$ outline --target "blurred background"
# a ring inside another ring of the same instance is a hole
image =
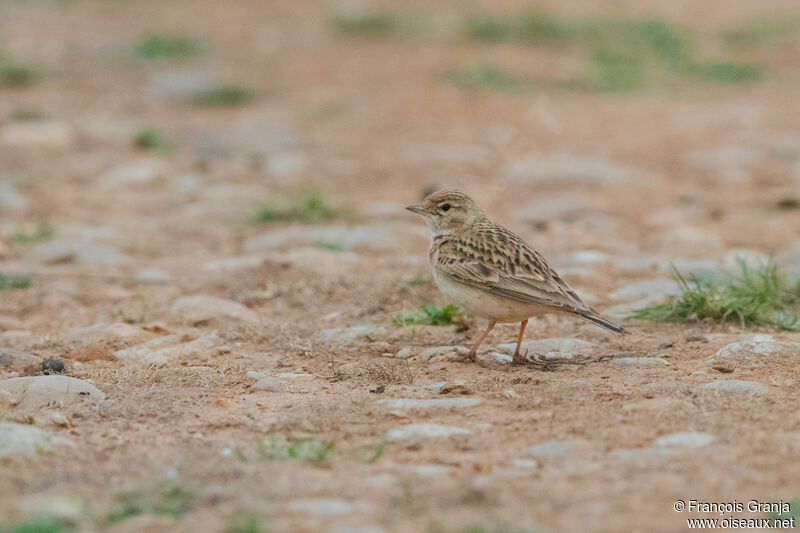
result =
[[[781,395],[777,407],[758,402],[741,407],[764,418],[751,442],[735,444],[742,428],[706,404],[706,425],[726,446],[713,462],[701,454],[680,466],[656,463],[618,468],[619,456],[590,457],[565,472],[540,470],[510,489],[511,470],[532,467],[506,450],[574,435],[604,440],[603,450],[645,445],[665,432],[703,429],[686,405],[671,406],[660,427],[641,409],[627,430],[611,430],[629,393],[628,378],[596,369],[535,396],[531,382],[488,377],[480,367],[457,370],[470,389],[488,397],[484,410],[467,420],[447,411],[450,423],[477,424],[465,444],[402,448],[379,473],[344,461],[330,469],[282,464],[283,485],[266,490],[261,476],[277,476],[270,466],[244,472],[217,463],[220,452],[261,433],[325,435],[346,451],[376,445],[402,414],[364,410],[376,385],[404,383],[404,394],[428,394],[427,381],[449,379],[444,363],[417,368],[417,381],[358,366],[404,346],[402,335],[347,329],[355,324],[391,323],[397,313],[437,299],[426,262],[428,228],[402,208],[441,187],[461,188],[545,255],[590,303],[618,320],[677,291],[669,265],[686,275],[765,263],[770,255],[790,275],[800,274],[800,10],[796,0],[632,1],[420,1],[0,0],[0,346],[64,359],[74,376],[92,380],[110,398],[102,409],[69,408],[86,418],[64,426],[35,411],[7,410],[9,422],[31,420],[87,449],[55,486],[45,479],[62,465],[53,457],[0,463],[2,485],[25,487],[0,508],[16,520],[31,497],[67,488],[87,501],[104,502],[118,489],[174,474],[197,487],[211,483],[219,498],[197,489],[178,511],[116,530],[222,530],[239,517],[259,532],[261,518],[245,514],[268,499],[274,531],[492,531],[499,515],[526,532],[542,523],[548,531],[676,530],[670,499],[681,486],[743,499],[746,486],[796,497],[798,487],[784,467],[799,446],[768,440],[796,434],[799,420]],[[150,359],[127,359],[117,351],[169,332],[191,342],[214,332],[215,359],[190,363],[162,353]],[[276,370],[301,376],[278,401],[258,399],[244,371]],[[528,328],[529,338],[579,335],[593,342],[608,342],[603,333],[558,318]],[[683,337],[684,326],[645,326],[639,350],[656,350]],[[428,346],[466,342],[462,330],[425,333]],[[686,400],[689,389],[665,385],[646,394]],[[596,388],[606,392],[580,400],[580,414],[562,399]],[[226,300],[191,301],[192,319],[177,302],[197,294]],[[511,342],[510,325],[493,333],[491,342]],[[112,526],[78,516],[84,530]],[[517,497],[542,498],[529,513]],[[167,362],[170,370],[160,375],[148,365]],[[97,489],[113,473],[115,491]],[[337,394],[335,414],[322,393]],[[299,497],[334,499],[294,505]],[[351,351],[329,348],[356,340]],[[701,379],[689,365],[684,380]],[[338,363],[349,380],[335,381]],[[773,388],[785,376],[767,374]]]

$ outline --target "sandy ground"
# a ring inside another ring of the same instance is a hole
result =
[[[800,342],[800,334],[705,324],[664,325],[625,321],[632,335],[621,338],[569,318],[539,318],[528,327],[526,339],[575,338],[592,343],[579,358],[547,368],[505,366],[487,354],[515,339],[515,324],[494,329],[479,364],[461,362],[449,351],[423,356],[425,348],[468,344],[484,326],[393,326],[392,316],[427,301],[442,302],[426,270],[427,228],[404,208],[433,187],[458,187],[473,194],[494,217],[516,230],[547,257],[595,308],[618,314],[649,295],[612,296],[640,281],[670,279],[666,264],[730,266],[733,249],[778,256],[790,268],[800,269],[799,211],[776,209],[776,201],[800,190],[800,106],[796,106],[800,49],[797,39],[753,56],[769,58],[770,76],[752,85],[718,86],[689,82],[616,95],[552,89],[463,91],[446,82],[443,71],[488,60],[531,76],[567,76],[583,63],[573,47],[469,44],[451,30],[463,9],[451,2],[413,4],[433,21],[426,35],[375,39],[338,35],[329,24],[336,3],[233,1],[118,2],[0,2],[0,53],[40,65],[45,77],[33,88],[0,89],[0,179],[19,193],[0,207],[0,272],[35,272],[30,289],[0,292],[0,347],[65,361],[68,375],[92,383],[108,397],[0,407],[4,422],[29,424],[72,442],[0,458],[0,522],[12,523],[38,511],[68,516],[80,531],[222,531],[247,514],[259,515],[269,531],[415,532],[507,524],[525,531],[682,531],[688,514],[674,512],[674,501],[787,501],[800,495],[800,427],[797,354],[765,359],[742,358],[720,364],[711,357],[726,345],[762,333],[787,342]],[[711,35],[722,27],[790,11],[793,1],[644,2],[599,0],[549,8],[564,15],[665,16]],[[319,225],[250,223],[259,202],[287,203],[309,188],[321,190],[345,215]],[[129,49],[143,32],[160,30],[203,36],[213,51],[205,57],[174,63],[137,61]],[[186,508],[174,516],[147,512],[116,524],[105,519],[127,490],[156,497],[165,482],[186,491]],[[204,109],[187,104],[179,91],[211,80],[253,88],[259,96],[245,107]],[[296,438],[320,439],[334,443],[324,462],[258,454],[259,444]],[[158,128],[175,143],[172,152],[143,152],[131,146],[130,138],[143,126]],[[450,436],[393,438],[390,431],[428,422],[461,429]],[[8,242],[19,229],[30,232],[43,217],[55,231],[47,240],[29,245]],[[44,113],[45,126],[19,141],[20,109]],[[566,175],[536,179],[536,156],[554,156]],[[170,334],[172,351],[119,352]],[[704,387],[723,378],[762,385],[728,393]],[[453,399],[456,406],[413,407],[385,399]],[[658,358],[653,367],[615,364],[620,356]],[[187,311],[174,303],[198,294],[227,300],[196,303]],[[33,371],[0,366],[0,382]],[[692,434],[676,446],[657,439],[682,432]],[[259,389],[254,371],[275,379]],[[395,356],[405,346],[416,356],[405,361]],[[503,10],[524,5],[502,1]]]

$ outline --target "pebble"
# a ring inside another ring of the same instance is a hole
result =
[[[724,256],[722,262],[723,268],[737,273],[741,270],[740,261],[751,268],[757,268],[765,266],[769,261],[769,256],[756,250],[744,249],[734,249],[727,252]]]
[[[664,250],[672,250],[679,249],[688,254],[702,256],[721,252],[724,248],[724,244],[721,238],[715,233],[704,228],[689,226],[671,228],[662,234],[659,241],[661,246]]]
[[[800,342],[782,342],[771,340],[755,340],[731,343],[718,350],[709,360],[717,360],[721,359],[726,360],[734,359],[753,360],[760,360],[779,357],[796,357],[800,356]]]
[[[715,439],[713,435],[707,433],[697,432],[680,432],[661,437],[655,440],[653,444],[654,447],[684,447],[697,448],[706,446],[712,443]]]
[[[306,512],[312,514],[320,516],[332,516],[349,514],[354,510],[354,506],[346,500],[334,498],[310,498],[306,499],[296,499],[289,502],[288,506],[290,510]]]
[[[85,345],[94,344],[121,343],[132,344],[137,344],[152,338],[153,334],[136,325],[124,323],[98,323],[91,326],[70,329],[66,336],[66,341],[72,343],[80,343]]]
[[[254,323],[260,321],[257,313],[240,303],[232,300],[204,295],[195,295],[181,298],[175,301],[170,312],[185,322],[192,325],[222,319],[229,319]]]
[[[674,280],[668,279],[653,279],[633,283],[617,289],[608,296],[615,300],[636,300],[638,305],[644,302],[652,302],[662,300],[671,295],[677,295],[681,293],[680,286]]]
[[[746,180],[749,176],[745,168],[759,163],[762,158],[758,151],[749,147],[723,145],[712,148],[690,151],[684,158],[686,163],[691,166],[707,169],[715,173],[717,178],[727,182],[737,182]]]
[[[283,392],[283,387],[279,381],[271,377],[267,376],[262,376],[253,387],[254,389],[259,390],[270,392]]]
[[[768,386],[757,382],[742,380],[717,380],[704,385],[703,389],[707,391],[713,391],[719,393],[730,393],[748,395],[758,395],[768,393]]]
[[[40,148],[54,150],[67,150],[73,145],[75,136],[71,127],[65,123],[55,121],[35,120],[33,121],[12,122],[5,125],[0,132],[0,142],[6,146],[26,148]]]
[[[23,210],[27,208],[29,204],[27,198],[20,194],[14,186],[8,183],[0,182],[0,207],[6,209]]]
[[[157,179],[166,175],[167,165],[166,161],[159,159],[142,159],[140,160],[131,162],[116,166],[99,176],[98,181],[102,187],[109,189],[131,185],[145,185],[149,184]]]
[[[60,437],[56,437],[47,432],[33,426],[6,422],[0,422],[0,457],[4,457],[16,453],[26,455],[36,455],[42,452],[49,451],[52,447],[66,445],[74,445],[73,441]]]
[[[59,374],[64,373],[66,369],[64,364],[61,360],[53,358],[47,358],[41,362],[41,369],[44,374]]]
[[[88,263],[115,265],[128,262],[129,258],[114,248],[96,243],[88,239],[80,239],[64,238],[37,244],[31,247],[29,253],[31,258],[35,261],[48,264],[67,262],[78,260]]]
[[[482,398],[447,398],[425,399],[391,398],[379,399],[379,403],[385,404],[389,409],[404,409],[433,408],[437,407],[442,408],[468,407],[476,405],[482,402]]]
[[[585,441],[578,439],[571,440],[553,440],[531,446],[526,449],[526,454],[530,456],[537,457],[558,456],[563,455],[570,451],[585,447],[588,443]]]
[[[269,230],[245,240],[243,247],[247,253],[269,251],[291,244],[309,246],[319,242],[334,243],[349,250],[362,246],[378,248],[385,248],[394,246],[396,239],[394,232],[387,228],[368,226],[356,226],[336,225],[334,226],[291,226]]]
[[[538,354],[547,354],[553,352],[575,355],[582,353],[588,350],[592,347],[592,343],[581,339],[569,338],[549,338],[545,339],[541,339],[525,341],[520,345],[520,353],[522,356]],[[516,343],[502,344],[497,346],[497,350],[502,353],[513,354],[516,347]]]
[[[387,440],[394,441],[406,440],[416,438],[442,438],[454,435],[464,435],[471,434],[471,431],[460,427],[444,425],[432,423],[415,423],[402,426],[389,430],[387,434]]]
[[[386,338],[390,332],[387,326],[379,324],[360,324],[354,326],[326,329],[315,332],[313,336],[315,341],[326,344],[347,344],[359,341],[368,341],[368,338],[375,340]]]
[[[478,354],[477,356],[479,360],[499,363],[505,365],[511,364],[513,358],[511,355],[494,351],[486,354]]]
[[[545,155],[530,155],[509,163],[502,172],[503,179],[533,183],[556,182],[589,183],[613,183],[625,181],[632,173],[633,169],[617,164],[605,159],[564,153],[557,153]],[[642,175],[641,171],[636,171],[637,177]]]
[[[227,349],[222,343],[221,339],[214,333],[191,341],[171,345],[154,350],[151,347],[160,345],[155,343],[158,339],[127,349],[115,352],[115,356],[120,359],[135,359],[139,361],[162,365],[181,358],[203,360],[223,352]],[[160,339],[180,339],[181,335],[171,335]]]
[[[622,357],[618,358],[612,359],[611,364],[620,367],[630,367],[649,368],[668,366],[670,363],[664,359],[653,357]]]
[[[0,367],[1,367],[11,370],[21,370],[28,366],[39,364],[40,360],[41,359],[27,352],[8,348],[0,348]]]
[[[76,378],[60,375],[48,375],[46,376],[38,376],[18,377],[0,381],[0,390],[4,390],[11,395],[13,404],[21,408],[35,407],[47,405],[53,402],[67,402],[77,400],[103,400],[106,396],[92,384]]]

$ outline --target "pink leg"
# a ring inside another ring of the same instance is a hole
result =
[[[483,342],[486,338],[497,322],[491,321],[489,325],[477,341],[473,347],[469,352],[468,357],[473,360],[476,360],[476,354],[479,347]]]
[[[513,358],[513,363],[521,363],[522,359],[520,356],[520,351],[521,343],[523,338],[524,332],[528,322],[528,319],[526,319],[521,322],[517,343]]]

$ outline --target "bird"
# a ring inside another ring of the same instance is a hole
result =
[[[528,321],[532,317],[553,313],[574,316],[618,334],[628,334],[624,328],[606,319],[584,302],[547,262],[544,257],[514,232],[489,218],[486,212],[468,195],[460,191],[444,189],[430,194],[420,203],[405,208],[422,217],[432,230],[428,256],[434,280],[440,291],[455,304],[473,315],[489,319],[489,324],[468,353],[468,359],[476,360],[478,349],[497,323],[521,323],[512,363],[521,364],[525,361],[520,355],[520,348]]]

